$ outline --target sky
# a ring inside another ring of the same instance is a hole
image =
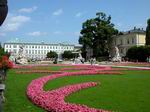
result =
[[[57,43],[74,44],[78,44],[78,40],[80,35],[80,31],[82,28],[82,23],[88,19],[96,17],[96,12],[104,12],[107,16],[111,15],[112,19],[111,22],[115,24],[115,28],[116,28],[120,31],[126,31],[134,28],[134,26],[145,29],[147,25],[147,19],[150,18],[150,8],[149,3],[150,5],[150,0],[8,0],[8,4],[9,10],[6,20],[0,28],[0,43],[11,42],[34,42],[38,43],[42,42],[49,43]]]

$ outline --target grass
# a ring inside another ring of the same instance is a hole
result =
[[[125,112],[149,112],[150,108],[150,88],[150,71],[124,71],[124,75],[102,75],[96,76],[98,75],[90,76],[76,76],[64,77],[60,78],[50,81],[46,84],[44,88],[45,90],[49,90],[61,87],[66,85],[71,84],[86,82],[93,81],[100,82],[101,84],[95,87],[86,89],[72,94],[64,99],[68,102],[82,104],[88,105],[88,106],[96,108],[100,108],[110,110]],[[32,104],[28,99],[26,95],[26,90],[27,86],[32,80],[42,76],[44,75],[36,74],[30,74],[26,75],[20,74],[16,74],[14,70],[10,70],[8,75],[6,83],[6,88],[5,95],[7,99],[4,105],[4,112],[45,112],[45,111]],[[58,70],[63,67],[51,67],[51,70]]]
[[[126,75],[119,75],[121,76],[115,75],[102,75],[96,76],[98,75],[92,76],[75,76],[59,78],[49,82],[45,86],[45,90],[54,89],[65,85],[83,82],[92,81],[96,81],[101,82],[101,85],[91,88],[80,91],[70,95],[66,99],[67,102],[75,103],[79,104],[83,104],[96,108],[102,108],[102,109],[125,112],[149,112],[150,108],[150,88],[150,71],[125,71],[124,74]]]
[[[6,102],[4,104],[4,112],[46,112],[40,108],[39,108],[31,103],[28,99],[26,95],[26,89],[28,85],[32,80],[42,76],[44,75],[34,74],[30,74],[26,75],[20,74],[15,74],[15,72],[16,71],[13,70],[9,71],[6,82],[6,88],[5,92]]]

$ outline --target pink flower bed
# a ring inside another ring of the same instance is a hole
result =
[[[112,70],[112,68],[108,66],[96,66],[92,65],[94,66],[90,65],[74,65],[70,68],[62,68],[61,71],[70,70],[104,70],[102,71],[107,70]]]
[[[53,112],[108,112],[108,111],[100,109],[96,109],[88,107],[85,105],[75,104],[67,103],[64,101],[65,97],[71,94],[72,93],[80,90],[83,89],[95,86],[99,83],[95,82],[90,82],[78,84],[73,85],[69,85],[61,88],[49,91],[45,91],[43,90],[43,86],[50,80],[51,80],[62,77],[67,76],[83,75],[108,74],[113,74],[118,72],[115,72],[101,71],[100,72],[98,68],[102,69],[99,67],[98,67],[95,69],[88,70],[77,72],[66,72],[59,74],[54,74],[49,76],[45,76],[34,80],[31,82],[27,88],[27,95],[32,102],[37,105],[48,111]],[[111,68],[105,68],[105,70],[108,69],[108,70]],[[119,74],[121,74],[121,73],[117,73]]]
[[[17,74],[27,74],[38,73],[42,73],[51,74],[55,74],[62,73],[62,71],[58,71],[44,70],[30,70],[26,71],[16,71]]]

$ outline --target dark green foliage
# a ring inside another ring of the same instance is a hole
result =
[[[0,46],[0,60],[1,58],[1,57],[5,55],[9,57],[11,55],[9,53],[4,51],[4,47],[3,49],[1,45]]]
[[[147,22],[146,35],[146,45],[150,45],[150,20],[149,18]]]
[[[64,59],[69,59],[74,58],[74,54],[70,51],[64,51],[64,54],[63,52],[62,56]]]
[[[135,46],[133,47],[131,47],[127,52],[126,57],[130,59],[128,60],[134,61],[145,62],[148,56],[149,58],[150,54],[150,46],[138,46],[140,47]]]
[[[82,52],[83,52],[85,56],[86,54],[86,50],[87,48],[91,48],[93,49],[93,53],[95,57],[103,56],[107,56],[108,54],[109,48],[112,41],[112,36],[117,34],[118,32],[119,31],[114,28],[114,24],[111,23],[111,16],[109,16],[107,17],[105,13],[99,12],[101,13],[96,13],[96,16],[98,17],[90,19],[84,22],[82,26],[82,29],[80,33],[81,35],[79,39],[79,43],[83,45]]]
[[[47,53],[47,58],[58,58],[58,54],[56,52],[52,51],[51,51]]]

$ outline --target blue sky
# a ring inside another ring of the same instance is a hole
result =
[[[34,42],[57,43],[61,43],[78,44],[79,34],[82,27],[82,23],[88,19],[95,17],[96,12],[103,12],[112,17],[112,23],[114,23],[116,28],[121,31],[126,31],[132,29],[134,26],[142,28],[146,28],[146,22],[149,17],[150,19],[150,8],[149,3],[150,5],[150,0],[8,0],[9,9],[9,13],[6,20],[3,25],[0,29],[0,40],[2,43],[11,41],[28,42]]]

